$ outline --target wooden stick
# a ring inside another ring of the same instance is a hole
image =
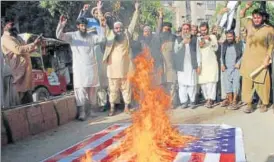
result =
[[[264,65],[261,65],[261,66],[253,71],[250,75],[251,79],[252,78],[254,77],[264,69]]]

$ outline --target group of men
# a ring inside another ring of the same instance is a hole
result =
[[[110,106],[109,117],[115,114],[115,104],[119,103],[121,91],[125,105],[124,111],[130,114],[130,105],[132,101],[131,87],[127,76],[134,70],[133,60],[136,54],[136,47],[132,45],[134,41],[139,42],[141,50],[148,48],[154,60],[155,73],[162,72],[156,84],[161,85],[172,98],[172,106],[175,108],[179,104],[184,108],[191,106],[193,109],[199,101],[198,97],[201,91],[206,102],[205,107],[212,108],[219,92],[223,91],[223,100],[221,106],[228,107],[234,110],[238,109],[240,96],[247,105],[244,111],[247,113],[253,112],[252,104],[252,100],[255,90],[262,102],[260,110],[265,112],[269,103],[270,97],[270,77],[269,66],[273,51],[274,39],[274,28],[266,23],[267,20],[264,12],[258,9],[254,10],[252,14],[252,20],[244,18],[246,10],[253,6],[249,2],[241,12],[242,18],[245,19],[241,34],[235,35],[235,27],[223,30],[221,36],[218,33],[218,26],[210,31],[208,23],[201,23],[199,27],[188,23],[182,24],[181,31],[175,35],[171,33],[172,24],[168,22],[163,22],[163,12],[159,10],[158,25],[154,34],[150,26],[143,26],[143,32],[135,40],[134,33],[139,14],[139,3],[135,2],[135,11],[127,30],[122,23],[118,21],[114,22],[109,13],[102,14],[102,3],[98,0],[97,7],[91,10],[91,15],[88,14],[88,5],[85,5],[78,17],[76,26],[78,30],[74,32],[63,32],[67,19],[61,15],[56,31],[56,37],[69,43],[72,49],[73,57],[74,92],[79,113],[79,120],[85,120],[86,116],[91,115],[95,115],[93,109],[98,106],[96,97],[107,99],[108,95]],[[10,58],[15,57],[19,60],[25,61],[24,66],[29,67],[29,53],[39,44],[39,40],[27,45],[20,44],[16,36],[12,31],[12,24],[8,23],[5,27],[5,33],[2,37],[1,42],[3,53]],[[26,74],[17,77],[24,81],[26,76],[32,78]],[[249,75],[262,66],[262,68],[254,75]],[[15,79],[14,83],[20,82],[16,80],[16,73],[14,73]],[[18,92],[28,92],[18,88]],[[7,43],[3,40],[9,40],[14,43]],[[177,96],[179,96],[179,103],[177,103]],[[225,8],[222,13],[227,12]]]

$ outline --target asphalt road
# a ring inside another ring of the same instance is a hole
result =
[[[244,136],[244,143],[245,151],[248,162],[274,162],[274,115],[273,110],[270,110],[266,113],[260,113],[258,110],[251,114],[246,114],[242,112],[242,110],[233,111],[224,109],[217,106],[213,109],[208,109],[201,106],[194,109],[182,109],[178,108],[171,111],[171,119],[173,123],[179,123],[196,124],[200,123],[215,124],[226,124],[242,128]],[[122,113],[112,117],[108,117],[106,112],[99,114],[99,117],[82,122],[74,121],[50,131],[39,134],[28,138],[22,141],[3,147],[1,151],[2,155],[1,157],[3,162],[36,162],[44,159],[78,142],[79,142],[93,134],[115,123],[130,122],[130,116],[126,114]]]

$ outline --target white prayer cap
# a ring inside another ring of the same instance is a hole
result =
[[[151,31],[151,28],[149,26],[145,26],[143,29],[143,31]]]
[[[119,21],[117,21],[114,23],[114,27],[118,25],[120,25],[122,28],[123,24],[123,23]]]
[[[99,9],[97,7],[93,7],[95,8],[92,8],[91,13],[93,17],[95,12],[95,11]]]

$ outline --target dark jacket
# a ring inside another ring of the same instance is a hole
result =
[[[242,56],[243,52],[243,46],[241,42],[237,42],[239,43],[235,43],[233,44],[235,48],[236,52],[236,62],[234,63],[237,63]],[[228,45],[229,45],[227,41],[226,41],[222,44],[221,53],[221,57],[223,58],[221,58],[223,62],[223,65],[226,66],[225,57],[226,59],[226,53]]]
[[[197,57],[197,38],[196,36],[192,36],[191,38],[190,45],[189,43],[191,58],[191,62],[193,69],[197,69],[198,68]],[[175,67],[176,71],[182,71],[184,70],[184,66],[185,50],[185,45],[183,45],[175,54]],[[179,41],[178,43],[180,43]]]

